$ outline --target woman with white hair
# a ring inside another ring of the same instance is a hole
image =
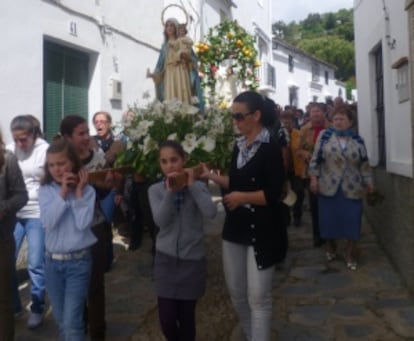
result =
[[[45,250],[45,232],[40,220],[39,195],[40,182],[44,174],[44,168],[46,157],[46,151],[49,145],[42,137],[39,121],[34,117],[30,115],[18,115],[11,122],[10,129],[14,141],[6,147],[13,153],[14,153],[18,161],[19,166],[22,172],[29,198],[27,203],[17,214],[17,222],[14,230],[14,234],[16,245],[16,259],[24,239],[26,236],[28,247],[28,270],[31,286],[31,296],[32,302],[30,308],[30,314],[27,323],[27,328],[34,329],[41,325],[45,308],[45,260],[44,256]],[[14,295],[15,313],[18,314],[22,313],[22,309],[16,280],[14,283]]]

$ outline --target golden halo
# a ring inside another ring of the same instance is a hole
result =
[[[184,15],[185,19],[185,22],[183,23],[180,22],[180,24],[182,24],[187,25],[188,21],[188,15],[184,8],[181,6],[177,4],[171,4],[167,6],[163,9],[163,10],[161,14],[161,21],[163,26],[165,26],[165,23],[168,18],[170,18],[171,17],[165,18],[164,18],[166,10],[169,8],[176,7],[181,10]]]

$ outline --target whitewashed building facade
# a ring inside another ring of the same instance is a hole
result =
[[[378,206],[367,207],[367,216],[394,262],[411,288],[414,283],[414,213],[413,148],[413,63],[414,41],[414,6],[412,0],[383,0],[380,5],[377,0],[354,0],[354,11],[357,89],[358,95],[359,131],[365,139],[371,164],[374,168],[375,183],[379,191],[385,195],[385,201]]]
[[[281,105],[294,105],[299,108],[304,109],[309,102],[324,102],[328,99],[333,99],[338,96],[345,99],[346,95],[345,83],[338,81],[335,77],[336,67],[328,63],[318,59],[302,50],[295,47],[278,38],[273,37],[273,61],[275,78],[274,85],[274,99]]]
[[[119,122],[123,111],[136,102],[147,103],[141,96],[149,92],[150,98],[154,98],[154,87],[151,79],[146,79],[146,70],[154,68],[163,39],[163,29],[161,21],[161,13],[166,6],[175,3],[184,7],[188,14],[189,35],[197,42],[210,28],[225,19],[237,19],[250,33],[258,35],[258,45],[263,63],[271,63],[271,0],[248,1],[235,3],[227,0],[147,1],[126,0],[122,1],[85,0],[17,0],[12,2],[0,2],[0,22],[4,35],[0,50],[2,57],[1,73],[5,81],[0,86],[0,100],[2,104],[1,129],[6,142],[10,141],[9,123],[15,115],[30,113],[39,119],[48,138],[57,132],[61,118],[69,114],[77,113],[91,120],[93,113],[99,110],[106,110],[111,113],[115,122]]]

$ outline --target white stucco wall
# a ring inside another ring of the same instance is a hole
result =
[[[43,41],[48,40],[88,53],[91,58],[91,80],[89,90],[89,116],[99,110],[106,110],[111,113],[115,122],[119,121],[123,111],[130,105],[141,99],[142,93],[147,90],[154,94],[154,87],[151,80],[145,78],[146,67],[154,68],[163,37],[160,16],[164,3],[160,1],[152,1],[146,12],[148,16],[142,16],[144,4],[137,6],[134,0],[119,2],[102,2],[99,7],[92,1],[61,0],[64,9],[45,1],[29,1],[17,0],[10,3],[0,2],[1,24],[4,34],[0,50],[3,60],[0,71],[6,82],[0,83],[0,99],[2,104],[1,127],[5,141],[10,142],[9,123],[15,115],[31,113],[43,123]],[[111,77],[122,81],[123,93],[122,102],[111,102],[109,98],[108,84]],[[107,29],[103,40],[98,22],[106,24],[116,29]],[[77,36],[70,35],[69,30],[69,22],[75,22],[77,29]],[[114,67],[115,59],[118,69]]]
[[[10,2],[0,1],[0,26],[4,33],[0,51],[3,62],[0,67],[4,81],[0,86],[0,98],[2,105],[2,113],[0,117],[0,125],[6,142],[10,142],[9,123],[14,116],[29,113],[35,115],[43,125],[43,41],[50,41],[90,54],[90,76],[88,109],[90,119],[97,110],[106,110],[112,114],[114,122],[119,122],[122,114],[134,102],[145,103],[142,94],[147,91],[154,99],[154,86],[152,80],[145,77],[147,68],[154,69],[163,39],[163,28],[161,22],[161,13],[167,4],[178,3],[183,5],[189,14],[189,34],[195,42],[201,39],[200,33],[206,34],[209,28],[218,24],[224,16],[238,20],[250,33],[255,33],[255,27],[260,27],[270,38],[271,26],[271,0],[236,2],[237,8],[231,6],[231,1],[213,0],[159,0],[145,1],[127,0],[119,1],[87,0],[83,1],[73,0],[50,1],[46,0],[17,0]],[[108,87],[111,77],[122,82],[122,101],[110,101]],[[76,26],[77,35],[71,35],[69,27],[71,22]],[[263,58],[271,61],[271,45]]]
[[[378,161],[378,146],[377,137],[378,131],[375,107],[376,103],[375,92],[375,67],[373,58],[371,53],[381,44],[383,49],[384,91],[387,170],[388,172],[410,177],[413,177],[412,141],[411,100],[399,103],[396,86],[397,82],[397,71],[390,66],[400,58],[409,56],[407,15],[404,9],[405,0],[389,0],[385,1],[387,13],[383,10],[383,5],[379,6],[376,0],[354,1],[354,16],[356,59],[356,68],[358,99],[359,125],[361,134],[365,139],[372,165],[376,165]]]

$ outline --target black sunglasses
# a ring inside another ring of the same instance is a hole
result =
[[[231,114],[233,120],[238,121],[243,121],[246,117],[246,116],[254,114],[254,112],[250,112],[248,113],[244,113],[246,114],[240,113],[235,113]]]

